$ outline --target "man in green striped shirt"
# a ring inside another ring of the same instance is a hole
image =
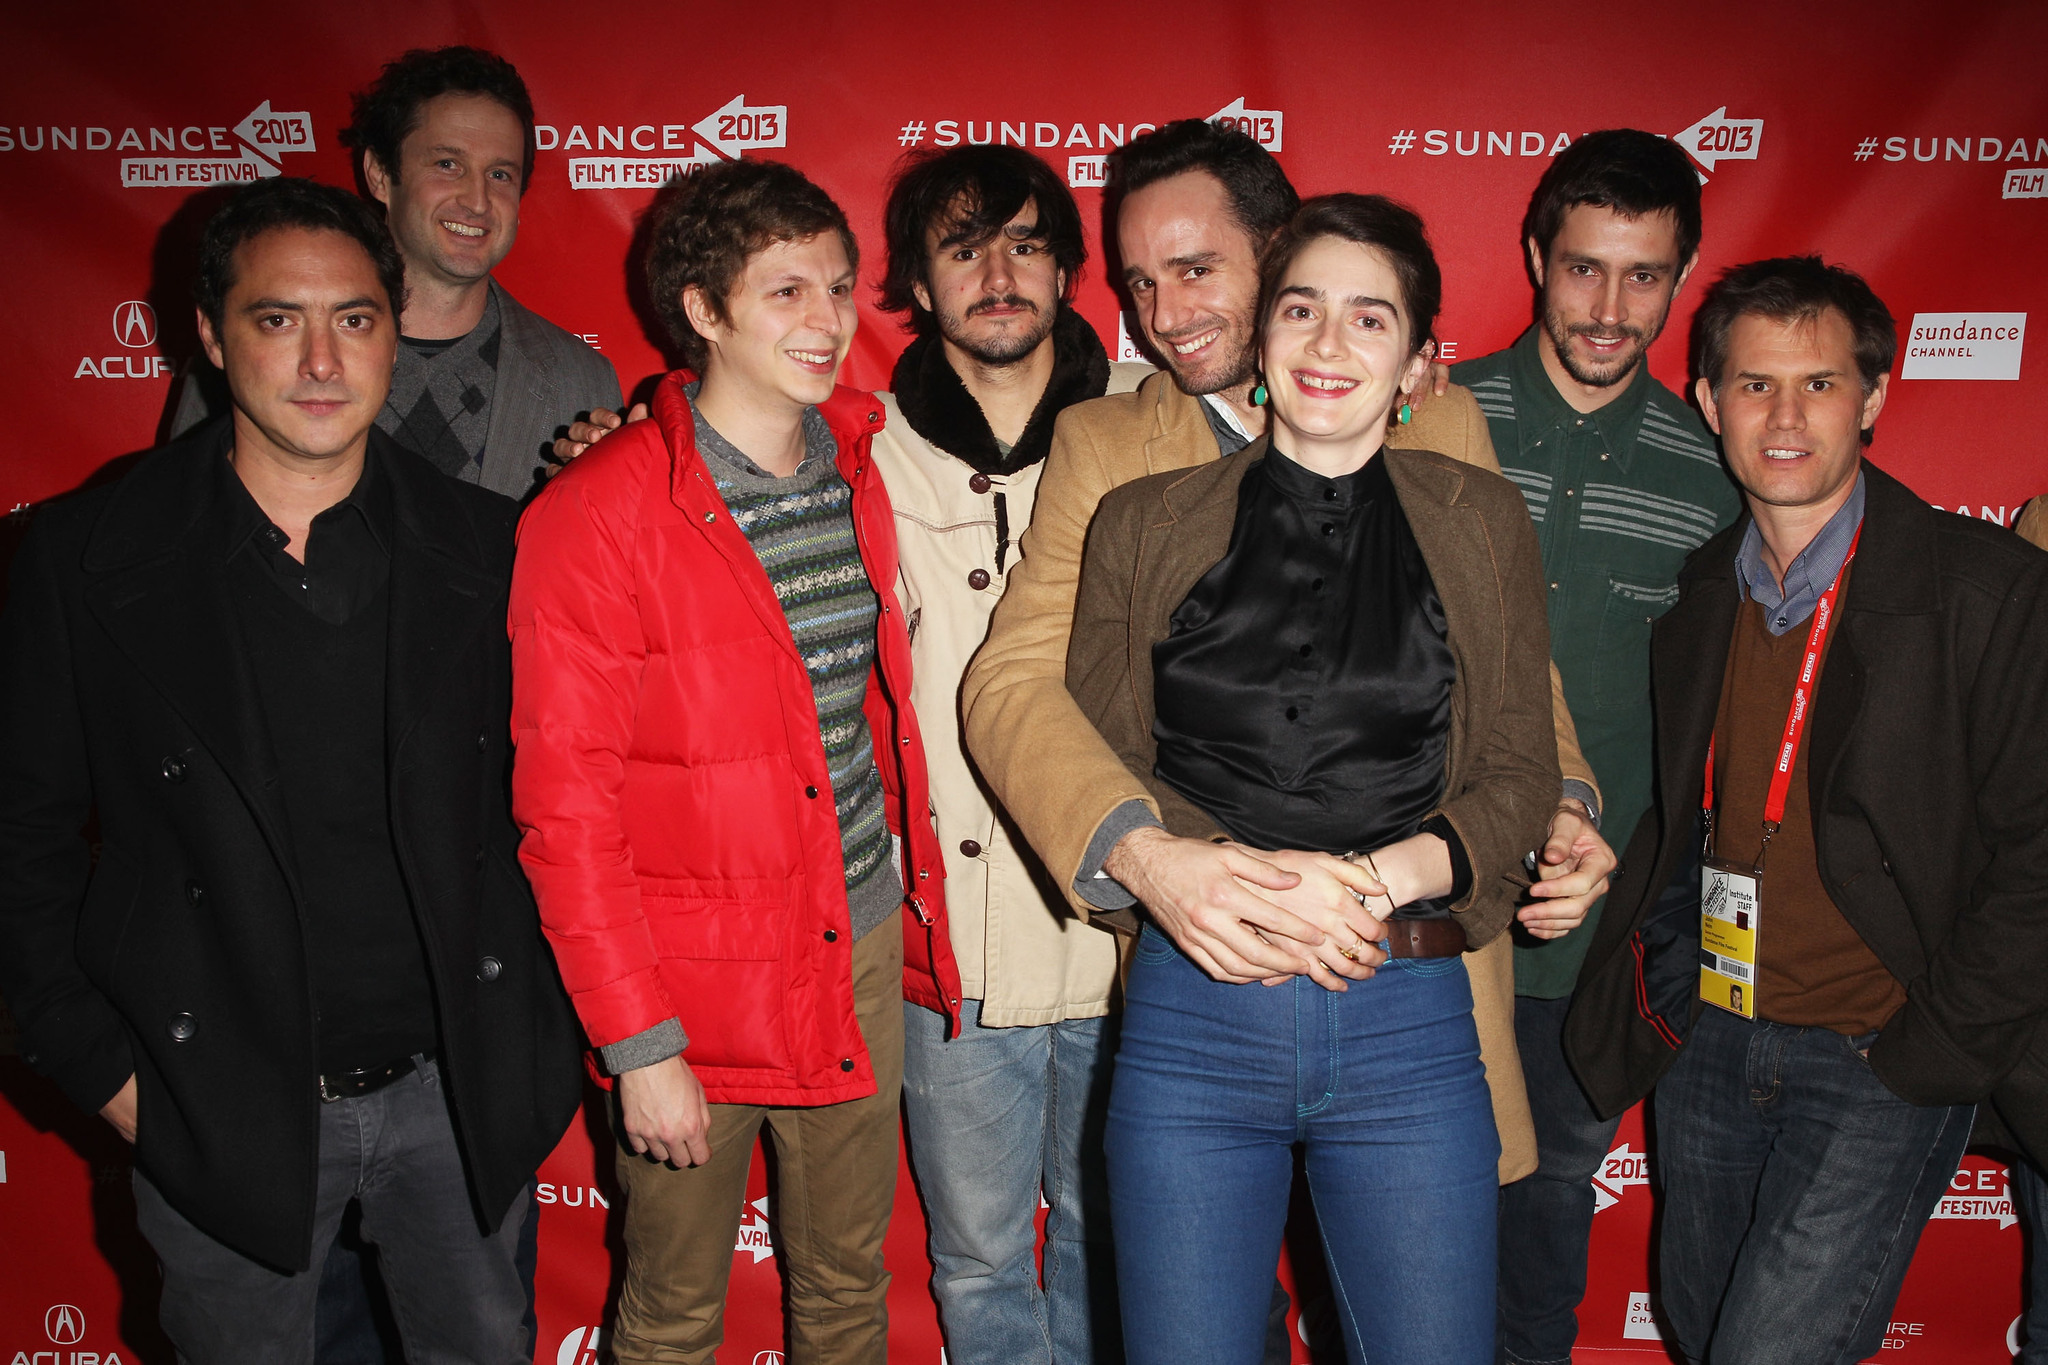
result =
[[[1475,392],[1504,472],[1523,492],[1539,536],[1546,574],[1552,649],[1585,754],[1601,786],[1600,822],[1610,843],[1622,848],[1651,801],[1650,623],[1677,599],[1677,573],[1687,554],[1736,518],[1740,501],[1698,414],[1650,374],[1645,359],[1696,260],[1701,229],[1699,179],[1678,144],[1644,131],[1617,130],[1588,134],[1558,157],[1540,181],[1523,225],[1531,275],[1540,293],[1541,317],[1511,348],[1455,366],[1450,378]],[[1516,1028],[1538,1138],[1539,1170],[1503,1190],[1500,1219],[1499,1352],[1512,1365],[1569,1365],[1595,1202],[1590,1180],[1612,1145],[1616,1123],[1597,1118],[1565,1063],[1561,1043],[1564,1013],[1601,907],[1596,904],[1581,930],[1553,938],[1517,937]]]

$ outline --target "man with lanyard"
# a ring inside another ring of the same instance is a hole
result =
[[[1744,492],[1749,516],[1694,554],[1652,639],[1658,805],[1632,842],[1566,1024],[1566,1052],[1599,1112],[1614,1116],[1654,1086],[1663,1201],[1660,1258],[1664,1311],[1683,1358],[1761,1365],[1847,1365],[1876,1353],[1919,1233],[1954,1172],[1981,1103],[2030,1151],[2048,1141],[2048,1045],[2035,1041],[2048,994],[2048,670],[2048,558],[1999,529],[1938,513],[1861,456],[1882,406],[1897,339],[1891,314],[1858,276],[1809,256],[1737,266],[1709,293],[1698,318],[1699,401]]]
[[[1665,138],[1629,129],[1589,133],[1555,159],[1534,190],[1523,232],[1529,270],[1539,291],[1540,321],[1508,349],[1457,365],[1448,376],[1471,389],[1486,416],[1503,472],[1524,491],[1543,551],[1553,654],[1585,755],[1600,783],[1602,829],[1617,843],[1625,841],[1649,804],[1652,770],[1648,678],[1650,622],[1675,600],[1684,555],[1736,517],[1738,498],[1696,413],[1648,372],[1647,356],[1697,258],[1701,229],[1700,186],[1683,151]],[[1536,1133],[1538,1169],[1503,1189],[1499,1231],[1499,1327],[1501,1359],[1514,1365],[1565,1365],[1576,1337],[1595,1204],[1590,1179],[1613,1146],[1616,1123],[1597,1118],[1564,1061],[1561,1039],[1565,1010],[1601,907],[1596,904],[1580,932],[1560,935],[1533,921],[1516,940],[1514,1025]]]
[[[377,81],[354,97],[352,121],[341,139],[360,153],[363,182],[384,208],[387,225],[405,265],[407,290],[390,396],[377,418],[379,428],[453,477],[523,499],[551,469],[548,447],[563,426],[591,409],[621,407],[619,383],[611,363],[584,341],[521,305],[492,275],[517,239],[521,200],[531,181],[535,154],[534,114],[526,85],[510,62],[470,46],[410,51],[385,66]],[[171,429],[181,436],[228,407],[215,373],[199,369],[183,383]]]

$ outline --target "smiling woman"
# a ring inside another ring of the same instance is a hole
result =
[[[1132,963],[1106,1139],[1127,1350],[1137,1364],[1259,1357],[1297,1142],[1302,1141],[1349,1357],[1489,1365],[1493,1358],[1497,1137],[1463,958],[1507,927],[1519,857],[1543,829],[1559,780],[1548,699],[1548,645],[1535,536],[1518,493],[1499,476],[1430,452],[1383,449],[1393,412],[1425,374],[1440,277],[1419,218],[1382,197],[1335,194],[1304,203],[1262,261],[1261,347],[1270,435],[1212,465],[1131,482],[1106,496],[1089,534],[1066,676],[1077,702],[1153,793],[1172,836],[1223,838],[1304,875],[1292,891],[1260,890],[1301,933],[1308,975],[1262,979],[1227,972],[1187,922],[1155,906]]]

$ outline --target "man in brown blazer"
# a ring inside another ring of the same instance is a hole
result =
[[[1066,691],[1065,670],[1084,541],[1098,502],[1110,489],[1144,475],[1204,464],[1244,447],[1264,430],[1264,410],[1253,404],[1258,251],[1299,202],[1277,163],[1248,136],[1195,120],[1183,120],[1134,140],[1111,157],[1110,209],[1126,287],[1154,351],[1167,368],[1133,392],[1076,405],[1060,417],[1020,562],[963,689],[967,742],[982,772],[1082,915],[1138,901],[1179,906],[1214,936],[1228,967],[1258,974],[1304,970],[1286,946],[1262,941],[1239,922],[1265,902],[1238,878],[1285,890],[1295,876],[1229,850],[1140,835],[1121,851],[1162,853],[1127,886],[1103,874],[1120,842],[1160,822],[1151,797]],[[1533,1135],[1512,1039],[1512,957],[1504,935],[1470,957],[1478,1025],[1502,1141],[1501,1178],[1516,1179],[1535,1167]],[[1534,932],[1567,930],[1604,889],[1611,853],[1576,798],[1560,805],[1541,856],[1548,902],[1520,912]],[[1429,450],[1497,471],[1486,423],[1469,391],[1455,386],[1391,433],[1389,446]],[[1553,686],[1558,757],[1565,779],[1598,796],[1562,700]]]

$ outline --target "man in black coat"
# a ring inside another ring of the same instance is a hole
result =
[[[448,479],[371,428],[390,381],[403,269],[375,212],[342,190],[277,178],[244,189],[207,225],[197,289],[202,339],[234,393],[233,422],[151,454],[120,482],[44,509],[16,559],[0,641],[0,985],[21,1027],[26,1059],[136,1142],[137,1216],[164,1266],[163,1327],[186,1361],[311,1361],[318,1269],[352,1199],[380,1255],[410,1357],[510,1364],[530,1359],[515,1249],[530,1208],[527,1183],[572,1116],[580,1096],[576,1028],[518,865],[507,791],[509,654],[504,624],[516,504]],[[95,866],[81,829],[95,814],[102,846]]]
[[[1596,1108],[1613,1115],[1656,1087],[1663,1307],[1684,1358],[1749,1365],[1846,1365],[1875,1354],[1919,1234],[1960,1160],[1977,1107],[2034,1155],[2048,1148],[2048,770],[2048,558],[2002,529],[1936,511],[1861,457],[1886,392],[1897,337],[1890,314],[1859,277],[1811,257],[1737,266],[1710,293],[1697,320],[1698,397],[1745,495],[1748,515],[1690,557],[1677,602],[1652,632],[1658,801],[1638,829],[1567,1019],[1567,1051]]]

